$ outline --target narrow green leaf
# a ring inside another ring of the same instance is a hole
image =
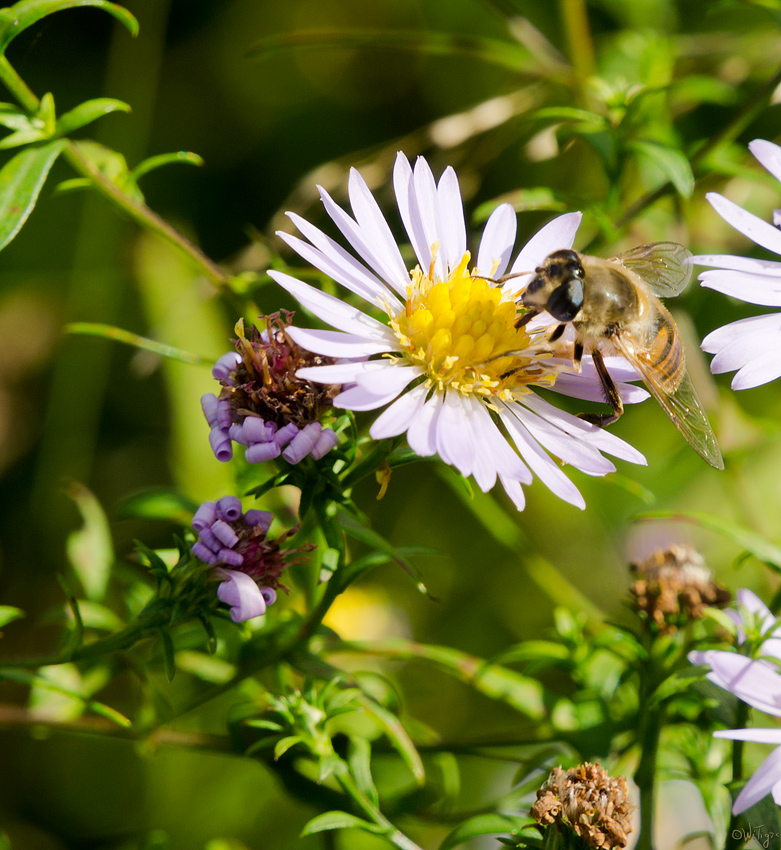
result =
[[[22,0],[11,7],[0,11],[0,54],[1,56],[13,38],[25,29],[44,17],[55,12],[69,8],[89,6],[100,8],[112,15],[124,25],[134,37],[138,32],[138,22],[131,13],[119,5],[103,0]]]
[[[285,753],[294,746],[302,742],[302,737],[293,735],[295,736],[288,736],[281,739],[277,742],[274,748],[274,759],[277,760]]]
[[[358,828],[373,833],[383,833],[385,829],[351,814],[335,810],[327,812],[312,819],[305,825],[300,835],[302,837],[316,833],[329,830],[351,828]]]
[[[158,632],[161,642],[164,669],[167,680],[171,682],[174,678],[176,670],[176,664],[174,646],[171,638],[167,631],[161,628]]]
[[[379,806],[379,796],[371,772],[371,743],[365,738],[354,737],[350,739],[348,758],[349,768],[358,788],[375,806]]]
[[[68,192],[90,188],[92,185],[91,181],[87,178],[72,178],[59,182],[54,190],[54,194],[63,194]]]
[[[25,612],[18,608],[12,606],[0,605],[0,629],[12,622],[25,616]]]
[[[67,493],[76,503],[84,523],[82,528],[71,533],[67,539],[66,550],[71,564],[88,599],[95,601],[101,601],[105,595],[111,568],[114,562],[114,553],[108,521],[102,508],[93,494],[82,485],[74,482],[67,488]]]
[[[671,519],[691,522],[724,535],[753,556],[771,568],[776,572],[781,573],[781,548],[765,538],[743,527],[716,516],[703,512],[692,511],[684,512],[662,510],[644,513],[638,516],[639,520],[652,519]]]
[[[629,142],[628,147],[643,155],[657,166],[673,184],[678,192],[684,197],[690,198],[694,189],[694,176],[688,159],[681,151],[653,141],[636,140]]]
[[[215,360],[152,340],[114,326],[101,323],[81,322],[69,323],[65,328],[65,332],[69,333],[103,337],[163,356],[190,364],[199,365],[212,365]]]
[[[61,136],[65,136],[107,114],[116,111],[131,112],[131,107],[127,104],[114,98],[97,98],[85,102],[62,115],[56,123],[55,133]]]
[[[486,813],[469,818],[457,826],[444,840],[440,846],[439,850],[449,850],[472,839],[482,836],[511,833],[518,826],[518,819],[497,813]]]
[[[204,159],[194,152],[180,151],[166,154],[162,154],[147,158],[137,165],[131,172],[131,176],[134,180],[138,180],[143,175],[164,165],[178,163],[190,164],[197,166],[204,166]]]
[[[608,122],[603,116],[593,112],[579,108],[561,106],[563,107],[548,107],[537,110],[531,116],[532,118],[549,122],[576,123],[580,132],[600,132],[608,129]]]
[[[365,695],[359,700],[367,714],[373,717],[383,729],[390,741],[412,773],[416,781],[421,788],[425,782],[425,770],[420,756],[412,740],[399,719],[392,713]]]
[[[0,250],[6,246],[17,234],[31,213],[43,185],[53,164],[66,144],[66,140],[56,140],[42,146],[26,149],[15,155],[0,171]]]
[[[0,149],[9,149],[26,145],[34,144],[50,138],[50,134],[41,129],[34,128],[20,130],[4,137],[0,142]]]
[[[534,661],[539,662],[558,662],[566,660],[570,654],[569,649],[561,643],[555,643],[551,641],[537,640],[529,640],[511,647],[493,659],[494,663],[503,664]]]

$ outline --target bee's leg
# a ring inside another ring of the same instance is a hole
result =
[[[623,414],[623,403],[617,386],[607,370],[601,353],[597,348],[591,352],[594,364],[602,386],[606,401],[613,409],[613,414],[588,414],[584,413],[578,414],[579,418],[602,427],[612,424]]]
[[[522,327],[528,323],[532,319],[539,314],[539,310],[531,309],[526,313],[521,316],[515,320],[515,327],[518,328]]]
[[[554,342],[558,340],[562,335],[566,327],[566,322],[558,325],[554,331],[551,334],[549,338],[549,342]]]

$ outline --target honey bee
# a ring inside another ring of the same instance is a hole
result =
[[[618,387],[606,368],[602,353],[619,353],[634,367],[651,393],[690,445],[714,468],[723,469],[724,465],[718,444],[686,369],[683,347],[674,320],[658,298],[676,296],[684,289],[691,275],[690,251],[675,242],[659,242],[638,247],[609,259],[588,256],[569,249],[555,251],[547,257],[521,295],[521,303],[529,310],[516,322],[520,326],[545,310],[560,323],[551,334],[550,341],[558,340],[569,323],[575,331],[573,362],[578,369],[584,352],[591,354],[607,402],[613,413],[598,415],[581,414],[581,418],[601,426],[615,422],[624,410]]]

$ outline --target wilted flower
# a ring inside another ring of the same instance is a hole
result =
[[[288,590],[279,580],[285,567],[301,561],[301,555],[312,550],[314,546],[308,545],[293,549],[281,550],[280,545],[298,529],[293,529],[273,540],[266,537],[273,518],[271,512],[252,510],[243,513],[239,499],[233,496],[226,496],[216,502],[207,501],[200,506],[193,517],[192,525],[199,538],[192,548],[193,555],[214,568],[215,575],[222,580],[216,592],[220,600],[231,606],[231,617],[235,623],[265,614],[267,606],[276,601],[277,589]]]
[[[303,347],[334,358],[348,358],[350,362],[302,369],[297,375],[316,382],[355,384],[332,399],[335,406],[355,410],[373,410],[390,405],[374,422],[369,433],[376,440],[406,433],[409,446],[420,456],[438,455],[487,492],[498,477],[519,510],[525,505],[521,484],[531,483],[534,472],[557,496],[583,509],[583,497],[559,467],[567,462],[589,475],[605,475],[615,468],[602,451],[636,463],[646,462],[637,451],[614,435],[554,407],[534,391],[541,386],[578,397],[605,400],[590,358],[579,376],[573,373],[571,343],[552,347],[545,323],[517,327],[517,298],[531,274],[496,282],[504,274],[530,273],[554,250],[571,247],[581,217],[578,212],[558,217],[532,238],[510,266],[516,231],[516,215],[508,203],[497,208],[486,223],[475,265],[470,269],[464,216],[457,178],[452,168],[446,169],[437,185],[428,164],[420,157],[413,171],[404,154],[397,155],[394,184],[399,211],[419,264],[410,273],[375,198],[357,171],[350,172],[349,191],[354,218],[339,207],[323,188],[319,190],[327,212],[360,259],[298,215],[288,213],[308,242],[286,233],[278,234],[306,260],[387,316],[387,324],[339,299],[278,271],[268,273],[306,308],[337,330],[289,329],[288,334]],[[638,378],[621,358],[610,358],[610,370],[619,382]],[[638,401],[648,396],[643,389],[620,384],[624,401]]]
[[[627,782],[623,775],[613,779],[599,764],[586,763],[566,771],[559,767],[555,768],[543,787],[537,791],[537,800],[532,807],[531,816],[542,826],[555,826],[561,835],[571,830],[581,838],[587,847],[599,850],[626,847],[627,835],[632,832],[630,814],[633,808],[629,802]],[[559,845],[554,842],[544,844],[552,848]]]
[[[634,598],[633,607],[646,616],[649,622],[662,632],[671,632],[691,620],[700,619],[706,606],[723,606],[730,601],[730,593],[726,588],[715,582],[700,553],[686,545],[672,545],[665,549],[657,549],[642,562],[630,566],[639,578],[630,586],[630,592]]]
[[[702,346],[704,350],[715,355],[711,363],[711,371],[716,374],[737,370],[731,385],[733,389],[751,388],[773,380],[781,376],[781,359],[777,354],[781,341],[781,312],[742,319],[719,328],[705,337]],[[781,262],[728,255],[699,255],[692,258],[693,263],[717,267],[700,275],[701,285],[750,303],[775,307],[781,306]],[[775,211],[773,225],[746,211],[717,193],[708,193],[706,197],[719,215],[732,226],[760,246],[781,255],[780,211]],[[781,181],[781,147],[764,140],[755,140],[748,145],[752,154],[777,179]]]
[[[337,444],[337,434],[329,428],[323,428],[319,419],[332,405],[332,398],[341,390],[340,386],[318,385],[296,375],[300,368],[334,363],[332,358],[315,355],[300,348],[289,335],[291,313],[265,316],[266,328],[262,333],[253,326],[245,333],[243,319],[236,324],[237,351],[223,355],[214,366],[212,374],[223,386],[219,396],[205,394],[201,399],[202,408],[211,430],[209,439],[216,458],[221,461],[231,460],[234,442],[246,447],[245,458],[249,463],[259,463],[281,456],[291,464],[299,463],[307,455],[319,460]]]
[[[751,632],[766,636],[759,651],[771,660],[756,659],[736,652],[713,650],[691,652],[687,658],[694,664],[711,666],[711,670],[707,675],[708,679],[748,704],[768,714],[781,717],[781,674],[777,663],[781,658],[781,625],[763,602],[750,591],[743,589],[737,592],[739,609],[726,612],[737,625],[739,640],[744,641]],[[713,736],[732,739],[777,745],[745,785],[733,804],[733,814],[740,814],[771,793],[775,802],[781,806],[781,745],[781,729],[752,728],[716,731]]]

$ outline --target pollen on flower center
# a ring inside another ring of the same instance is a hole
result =
[[[391,324],[409,361],[423,367],[430,382],[440,390],[448,388],[464,393],[508,396],[530,384],[552,385],[556,372],[539,359],[542,351],[525,329],[515,327],[517,308],[515,301],[503,296],[502,288],[483,278],[472,276],[468,269],[470,254],[466,252],[458,266],[452,269],[445,280],[437,280],[432,271],[426,276],[418,266],[412,273],[404,310],[391,318]]]

